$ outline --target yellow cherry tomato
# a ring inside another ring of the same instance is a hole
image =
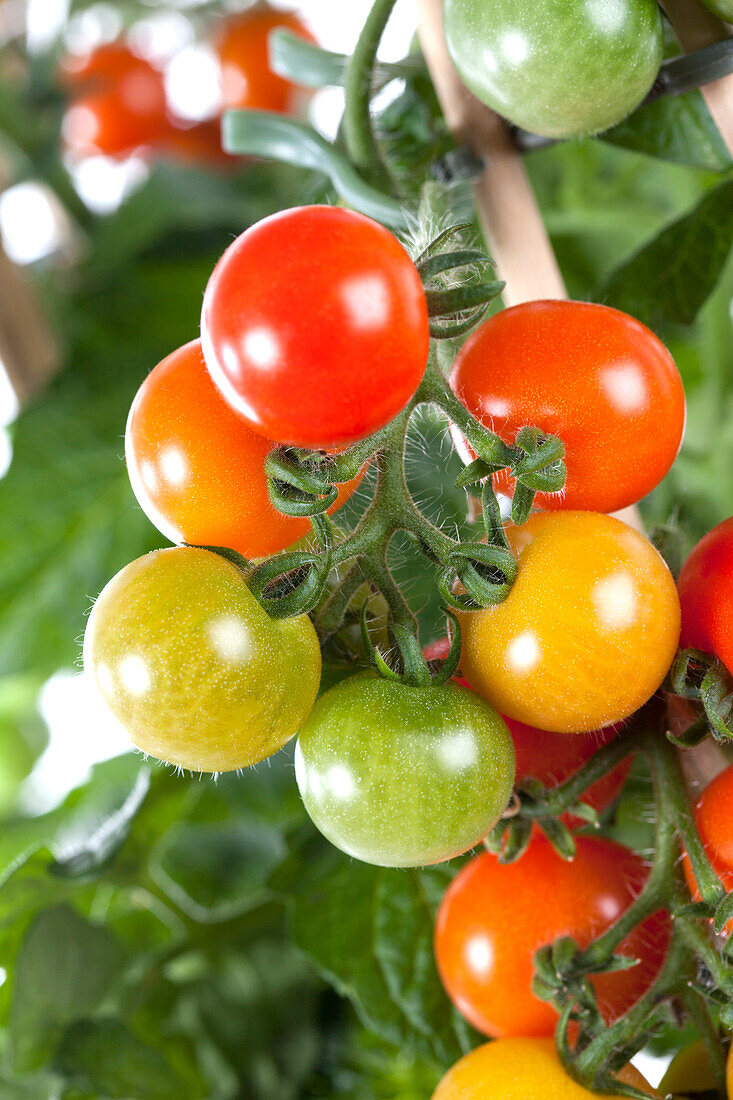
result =
[[[280,749],[298,730],[312,708],[320,684],[321,658],[317,636],[308,616],[272,620],[249,591],[239,570],[226,559],[204,549],[181,547],[151,552],[126,566],[105,587],[91,612],[84,639],[84,668],[94,679],[106,704],[138,748],[162,760],[195,771],[230,771],[256,763]]]
[[[637,710],[658,689],[674,658],[680,634],[680,608],[674,581],[661,556],[641,534],[614,518],[593,511],[534,514],[524,526],[507,532],[519,562],[518,576],[506,601],[492,608],[460,615],[463,634],[461,668],[468,683],[503,715],[553,732],[584,732],[619,722]]]
[[[433,1095],[432,1100],[592,1100],[596,1096],[571,1078],[561,1064],[553,1040],[533,1038],[509,1038],[492,1041],[476,1049],[457,1062],[442,1079]],[[654,1095],[645,1080],[629,1065],[619,1075],[625,1082]],[[605,1100],[621,1100],[618,1096],[606,1096]]]
[[[715,1092],[719,1088],[712,1068],[708,1046],[704,1040],[699,1040],[690,1044],[675,1055],[659,1085],[659,1092],[664,1096],[671,1094],[678,1098],[681,1093]],[[733,1082],[733,1067],[729,1058],[727,1071],[728,1081],[728,1092]]]

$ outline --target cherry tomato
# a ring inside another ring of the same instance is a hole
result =
[[[294,84],[274,72],[269,64],[268,41],[271,31],[282,27],[309,41],[316,41],[295,12],[273,11],[266,7],[258,7],[227,20],[221,28],[215,43],[220,64],[223,102],[225,109],[236,108],[257,109],[278,112],[290,112],[296,107],[298,90]]]
[[[66,78],[81,93],[73,100],[64,117],[62,131],[66,146],[71,153],[80,156],[102,154],[113,157],[128,155],[140,147],[155,143],[169,128],[163,75],[147,61],[136,55],[123,44],[118,43],[103,47],[84,57],[67,59]]]
[[[569,0],[446,0],[444,15],[447,44],[456,67],[467,86],[482,101],[516,125],[535,133],[555,138],[584,136],[604,130],[626,118],[643,100],[655,80],[662,59],[663,36],[660,12],[654,0],[616,0],[580,4]]]
[[[517,762],[516,784],[530,775],[548,787],[557,786],[577,772],[600,748],[614,739],[619,734],[616,727],[589,733],[569,734],[546,731],[506,718],[506,722],[513,740]],[[623,788],[632,765],[632,758],[628,757],[590,787],[583,795],[581,800],[599,812],[607,808],[618,796]],[[562,819],[571,827],[577,827],[583,822],[573,815],[565,814]]]
[[[321,696],[299,735],[295,760],[296,777],[305,806],[317,827],[334,845],[355,858],[380,866],[409,867],[445,861],[476,845],[487,833],[507,806],[514,780],[514,755],[509,735],[499,715],[473,693],[456,685],[412,687],[366,673],[341,682]]]
[[[673,579],[661,556],[643,536],[617,519],[589,511],[534,514],[522,528],[510,528],[507,533],[518,557],[518,576],[506,601],[487,610],[462,614],[462,672],[469,684],[504,715],[538,728],[563,733],[583,732],[614,724],[634,713],[660,687],[676,653],[680,624],[679,603]]]
[[[539,494],[536,504],[545,509],[585,509],[610,513],[630,505],[649,493],[665,476],[679,451],[685,426],[685,396],[679,372],[667,349],[647,327],[623,312],[601,305],[563,301],[534,301],[499,312],[479,327],[460,351],[450,375],[450,386],[472,414],[510,443],[524,424],[558,435],[565,443],[567,472],[565,488],[560,494]],[[496,478],[496,489],[508,493],[512,482],[504,475]]]
[[[693,1094],[709,1093],[716,1094],[718,1087],[711,1063],[708,1045],[704,1040],[697,1040],[682,1049],[675,1055],[659,1085],[659,1095],[666,1097],[672,1095],[678,1097]]]
[[[416,391],[427,363],[429,340],[427,305],[418,272],[400,243],[381,225],[353,211],[324,206],[289,209],[265,219],[243,233],[223,254],[206,288],[202,318],[202,341],[208,367],[227,400],[259,433],[277,441],[313,449],[348,445],[382,428],[398,414]]]
[[[268,496],[264,462],[274,444],[251,430],[223,399],[207,372],[198,339],[170,354],[146,377],[131,407],[127,425],[125,449],[129,475],[136,498],[153,524],[171,541],[231,548],[252,559],[284,550],[312,529],[308,518],[286,516],[277,511]],[[336,508],[352,494],[359,480],[343,486]]]
[[[171,548],[147,554],[125,567],[107,584],[93,607],[84,638],[84,664],[113,715],[121,722],[138,748],[162,760],[195,771],[230,771],[258,762],[282,747],[297,731],[313,705],[319,686],[321,660],[318,639],[307,616],[277,621],[270,619],[248,590],[238,569],[219,555],[197,548]]]
[[[681,645],[696,648],[715,654],[733,673],[733,516],[712,529],[693,549],[679,575],[678,586],[682,611]]]
[[[431,1100],[594,1100],[596,1094],[590,1092],[568,1075],[561,1062],[552,1040],[522,1037],[502,1039],[481,1046],[459,1060],[442,1079]],[[647,1083],[633,1067],[627,1065],[618,1075],[621,1081],[653,1095]],[[606,1096],[605,1100],[621,1100],[618,1096]]]
[[[516,760],[516,786],[523,779],[531,776],[547,787],[557,786],[573,775],[604,745],[618,735],[618,730],[614,727],[594,732],[569,735],[550,732],[504,717],[514,745]],[[615,801],[623,788],[632,765],[632,758],[628,757],[584,792],[582,800],[600,813]],[[448,656],[450,641],[447,636],[429,644],[422,650],[427,661],[443,660]],[[575,828],[582,824],[581,819],[566,813],[562,819],[569,826]],[[454,681],[470,689],[469,682],[457,675]]]
[[[708,784],[695,807],[695,818],[699,834],[712,865],[727,890],[733,890],[733,766],[729,766]],[[696,900],[701,899],[689,859],[686,852],[683,857],[683,868],[690,892]],[[729,921],[725,930],[728,935],[733,929],[733,921]]]
[[[608,839],[576,837],[576,858],[564,862],[543,836],[535,833],[525,854],[516,863],[504,864],[487,852],[465,865],[446,892],[438,913],[435,932],[436,960],[446,991],[464,1016],[481,1032],[500,1039],[509,1036],[552,1036],[558,1018],[554,1007],[536,997],[531,989],[534,952],[564,935],[571,936],[583,949],[621,916],[643,888],[649,869],[636,853]],[[669,943],[670,923],[667,913],[661,911],[647,919],[622,942],[618,952],[641,960],[631,969],[591,977],[605,1021],[615,1020],[647,991],[661,968]]]

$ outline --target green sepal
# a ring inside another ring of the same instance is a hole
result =
[[[729,893],[720,903],[715,910],[714,923],[714,928],[717,933],[722,933],[727,923],[733,916],[733,893]]]
[[[433,683],[440,685],[445,684],[451,680],[457,671],[461,654],[461,629],[460,622],[455,614],[447,607],[442,608],[449,621],[452,632],[450,649],[447,656],[438,669],[433,678]]]
[[[568,828],[556,818],[538,818],[537,823],[557,854],[565,861],[570,861],[576,856],[576,845],[572,834]]]

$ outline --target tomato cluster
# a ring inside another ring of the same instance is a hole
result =
[[[449,860],[479,845],[503,815],[516,785],[522,797],[567,781],[657,693],[672,663],[681,637],[729,662],[729,528],[722,524],[691,556],[677,587],[661,556],[642,535],[605,511],[636,501],[659,482],[675,458],[684,428],[685,397],[675,365],[653,332],[616,310],[574,302],[537,302],[500,313],[481,325],[459,353],[443,396],[477,446],[488,427],[509,456],[505,473],[487,465],[501,492],[522,477],[516,435],[528,423],[540,439],[557,432],[567,446],[568,487],[564,496],[537,496],[537,510],[524,523],[485,530],[516,566],[503,601],[457,614],[457,637],[421,650],[397,614],[389,573],[358,573],[372,561],[362,548],[352,580],[336,552],[357,535],[326,520],[357,490],[361,463],[373,457],[383,481],[396,431],[419,402],[438,400],[430,352],[430,311],[419,268],[400,242],[381,225],[351,210],[315,205],[281,212],[246,230],[223,254],[204,291],[200,338],[170,353],[144,380],[129,412],[125,448],[130,481],[142,509],[174,546],[128,564],[103,590],[88,621],[83,659],[112,712],[143,751],[186,769],[217,772],[262,761],[296,735],[295,774],[305,808],[319,830],[347,855],[379,866],[412,867]],[[558,1012],[532,986],[535,950],[568,935],[581,951],[623,916],[645,887],[649,868],[635,852],[608,839],[576,834],[573,859],[553,846],[551,830],[538,815],[518,862],[486,852],[464,863],[440,905],[435,934],[437,965],[448,994],[471,1023],[498,1041],[458,1064],[439,1087],[436,1097],[533,1095],[505,1074],[520,1048],[555,1081],[558,1096],[589,1095],[565,1077],[545,1040],[554,1031]],[[380,659],[321,692],[321,647],[340,628],[304,613],[268,614],[276,600],[254,582],[260,570],[288,561],[287,576],[314,565],[317,554],[291,548],[308,530],[311,515],[321,558],[339,580],[305,608],[321,611],[350,583],[344,608],[366,579],[386,599],[403,662],[398,672]],[[615,951],[638,962],[590,978],[603,1019],[614,1021],[651,987],[662,967],[670,941],[670,916],[662,909],[643,918]],[[303,481],[286,484],[288,470],[343,469],[355,453],[360,458],[315,511]],[[583,801],[603,812],[619,794],[631,764],[615,756],[604,776],[589,778]],[[379,486],[356,533],[373,524],[384,555],[397,525],[377,509]],[[702,803],[700,833],[725,872],[727,837],[708,828]],[[581,809],[569,799],[557,828],[579,829]],[[402,449],[396,466],[396,493],[405,493]],[[713,784],[703,801],[726,801]],[[469,544],[477,561],[489,541]],[[438,537],[425,555],[441,556]]]
[[[119,159],[141,151],[155,151],[185,160],[225,164],[231,160],[221,148],[220,122],[217,117],[193,124],[177,117],[167,101],[163,72],[149,60],[139,55],[122,39],[77,55],[68,55],[63,62],[61,76],[72,97],[63,121],[63,138],[67,151],[77,159],[100,154]],[[221,20],[212,35],[212,43],[218,60],[223,108],[253,107],[278,112],[296,111],[300,89],[271,70],[268,53],[268,37],[273,30],[283,27],[310,41],[313,37],[296,14],[259,7]]]

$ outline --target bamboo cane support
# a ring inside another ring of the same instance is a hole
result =
[[[703,48],[727,37],[729,32],[726,24],[716,17],[698,0],[663,0],[663,4],[681,46],[687,51]],[[733,73],[702,87],[701,91],[713,119],[729,152],[733,155]]]

